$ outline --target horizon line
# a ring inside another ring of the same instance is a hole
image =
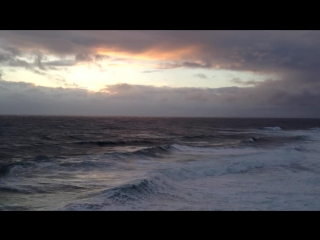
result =
[[[16,117],[81,117],[86,118],[84,117],[91,118],[93,117],[98,118],[122,118],[120,117],[127,118],[208,118],[212,119],[214,118],[233,119],[320,119],[319,117],[249,117],[251,116],[246,117],[240,116],[234,117],[218,116],[214,117],[202,116],[142,116],[122,115],[69,115],[49,114],[1,114],[0,112],[0,117],[6,116],[11,117],[11,116]]]

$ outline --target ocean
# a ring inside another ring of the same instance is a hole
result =
[[[225,118],[169,118],[147,117],[87,117],[47,116],[0,116],[0,211],[7,211],[306,211],[320,210],[320,119]]]

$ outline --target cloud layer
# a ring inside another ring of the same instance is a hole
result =
[[[29,83],[19,82],[17,83],[0,80],[0,112],[3,114],[25,114],[48,115],[84,115],[107,116],[175,116],[194,117],[198,116],[211,117],[320,117],[319,111],[317,111],[320,107],[320,89],[305,89],[303,93],[287,90],[280,86],[267,90],[266,82],[254,88],[252,87],[241,88],[237,87],[219,88],[175,88],[122,84],[110,85],[98,92],[91,92],[81,89],[40,87]]]
[[[1,31],[2,48],[14,55],[18,55],[26,50],[35,49],[62,56],[70,54],[75,56],[75,60],[89,61],[99,55],[99,51],[118,53],[126,53],[132,56],[142,56],[167,60],[172,63],[171,67],[223,68],[225,69],[259,71],[275,71],[292,70],[310,71],[318,70],[318,63],[320,59],[320,31],[203,31],[53,31]]]
[[[27,70],[61,82],[61,86],[76,87],[76,83],[68,85],[62,77],[49,75],[48,70],[62,71],[81,63],[92,63],[101,68],[100,61],[115,58],[157,61],[155,68],[141,71],[143,73],[163,72],[169,69],[196,69],[200,71],[193,77],[209,81],[216,80],[201,72],[210,69],[219,69],[266,74],[274,74],[275,78],[262,81],[243,80],[235,76],[232,81],[240,87],[222,88],[173,88],[167,87],[159,88],[151,86],[121,84],[108,86],[102,92],[92,93],[80,89],[44,88],[25,83],[27,79],[20,79],[19,83],[0,81],[0,114],[36,114],[117,115],[152,115],[215,116],[266,116],[319,117],[320,87],[320,31],[239,31],[0,31],[0,79],[5,79],[5,67]],[[55,60],[49,59],[49,56],[54,56]]]

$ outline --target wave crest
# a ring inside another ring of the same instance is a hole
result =
[[[138,204],[156,195],[161,197],[164,199],[177,198],[179,197],[169,193],[176,191],[176,187],[172,183],[171,181],[166,181],[166,179],[162,177],[156,175],[149,178],[145,178],[137,180],[131,183],[124,184],[120,186],[108,189],[98,193],[93,197],[89,199],[85,202],[71,203],[66,205],[62,210],[76,211],[83,210],[91,211],[92,210],[103,210],[109,207],[124,206],[134,203]]]

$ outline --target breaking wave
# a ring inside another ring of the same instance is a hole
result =
[[[94,196],[89,196],[89,198],[85,199],[72,203],[68,204],[59,210],[75,211],[82,210],[90,211],[95,210],[104,210],[108,208],[114,209],[116,207],[129,205],[136,204],[138,205],[151,198],[157,197],[166,200],[181,200],[184,199],[173,193],[177,191],[177,186],[174,186],[173,182],[159,176],[160,175],[155,175],[155,176],[148,178],[139,179],[132,182],[121,185],[116,187],[110,188],[94,194]]]
[[[283,150],[276,152],[272,151],[248,153],[244,155],[239,155],[237,159],[233,158],[219,163],[210,161],[196,161],[191,164],[187,165],[173,163],[173,164],[164,169],[160,169],[141,178],[109,188],[104,190],[89,194],[64,206],[59,210],[78,211],[121,210],[149,209],[158,210],[166,206],[165,203],[170,202],[172,205],[166,209],[178,210],[179,209],[201,209],[202,196],[195,195],[190,185],[197,183],[207,184],[208,191],[203,195],[210,194],[210,188],[214,183],[216,178],[223,175],[265,172],[271,169],[279,169],[276,171],[284,171],[284,169],[289,169],[294,172],[299,171],[312,171],[307,167],[301,166],[300,161],[300,157],[291,151],[292,156],[284,161],[279,161],[279,153],[284,154]],[[197,206],[192,203],[201,203]],[[172,204],[173,202],[179,203],[176,205]]]
[[[157,146],[156,146],[148,148],[138,150],[131,153],[127,153],[127,155],[134,155],[150,157],[161,157],[161,154],[167,154],[171,152],[172,151],[177,150],[179,150],[172,145],[168,144],[165,145]]]

